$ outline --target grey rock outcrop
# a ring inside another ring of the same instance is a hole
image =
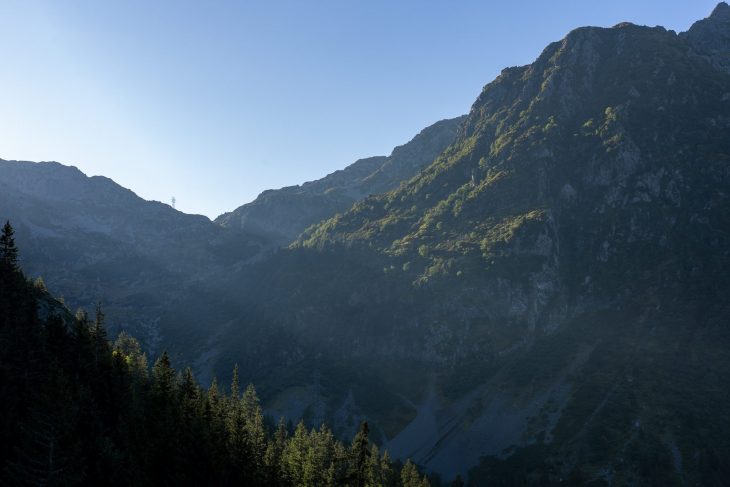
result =
[[[691,44],[698,54],[708,57],[714,65],[730,72],[730,6],[725,2],[720,2],[709,17],[695,22],[687,32],[679,35]]]

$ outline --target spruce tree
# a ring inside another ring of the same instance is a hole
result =
[[[201,475],[208,464],[208,459],[211,453],[210,449],[200,442],[204,439],[204,425],[201,419],[201,392],[190,367],[186,367],[179,381],[178,396],[179,422],[177,426],[180,444],[180,455],[181,467],[185,473],[184,477],[196,484],[202,483],[208,480]]]
[[[169,356],[165,350],[155,363],[152,370],[152,381],[153,391],[161,400],[170,401],[174,394],[176,387],[175,372],[171,365]]]
[[[7,220],[0,233],[0,265],[9,271],[16,272],[19,270],[18,263],[18,250],[15,244],[14,235],[14,230]]]
[[[279,421],[274,437],[273,442],[279,455],[280,455],[284,448],[285,447],[289,432],[285,418],[282,416]]]
[[[105,316],[101,308],[101,304],[97,301],[96,310],[96,315],[94,324],[91,331],[91,335],[93,343],[95,364],[98,365],[105,355],[108,350],[109,345],[107,340],[107,336],[105,328]]]
[[[226,428],[225,424],[226,418],[225,403],[225,396],[222,396],[218,387],[217,378],[214,377],[210,387],[207,392],[204,414],[209,429],[208,433],[212,440],[220,444],[222,440],[226,438]]]
[[[367,421],[363,421],[358,432],[353,439],[350,450],[350,468],[348,478],[355,487],[365,487],[368,477],[368,469],[370,462],[369,431],[369,427]]]
[[[222,410],[220,394],[218,389],[217,378],[214,377],[208,390],[206,395],[207,401],[206,400],[208,415],[208,422],[213,423],[218,422],[221,418],[222,414]]]
[[[334,469],[332,469],[333,457],[335,440],[333,435],[329,429],[323,424],[319,430],[312,429],[310,433],[310,441],[304,462],[303,471],[303,479],[305,484],[315,486],[330,484],[334,482]]]
[[[252,473],[250,469],[250,452],[248,448],[246,425],[246,420],[240,392],[238,365],[235,365],[231,383],[231,395],[227,402],[225,425],[226,435],[227,453],[231,468],[230,477],[227,481],[229,483],[248,483],[247,478]]]
[[[386,450],[380,460],[380,469],[381,479],[383,487],[396,487],[398,483],[397,475],[390,458],[389,452]]]
[[[381,460],[378,447],[374,444],[373,444],[370,451],[370,455],[368,460],[366,485],[369,487],[376,487],[384,485],[383,473],[381,467]]]
[[[226,400],[225,395],[220,392],[216,378],[214,377],[205,397],[204,405],[202,413],[202,420],[206,426],[206,430],[205,434],[209,447],[217,475],[224,476],[226,472],[224,468],[227,456],[226,417]]]
[[[230,392],[230,396],[231,400],[239,401],[240,397],[240,388],[239,373],[239,369],[238,364],[235,364],[233,369],[231,385]]]
[[[199,397],[199,389],[192,372],[191,368],[187,367],[182,375],[179,391],[182,404],[183,417],[184,421],[191,421],[196,417]]]
[[[331,486],[350,485],[350,482],[348,478],[349,460],[349,451],[341,442],[336,441],[334,445],[331,467],[330,468],[332,474],[328,473],[329,478],[332,479]]]
[[[422,479],[415,465],[409,460],[407,460],[401,471],[401,482],[403,487],[422,487]]]
[[[302,485],[304,477],[304,467],[309,445],[309,436],[303,421],[300,421],[297,426],[292,437],[287,443],[282,455],[281,468],[285,479],[291,485]]]
[[[282,456],[288,437],[288,429],[284,417],[281,417],[276,429],[273,434],[273,438],[268,442],[264,456],[264,463],[266,475],[266,483],[269,485],[281,485],[283,481],[282,477],[281,462]]]
[[[242,400],[242,407],[245,424],[245,430],[247,446],[248,451],[252,457],[251,465],[252,473],[254,473],[260,478],[263,473],[264,454],[266,447],[266,432],[264,424],[264,420],[261,409],[258,396],[253,385],[249,384],[244,392]]]
[[[145,432],[147,439],[149,469],[147,473],[150,477],[149,483],[163,483],[167,484],[178,483],[181,473],[178,465],[180,461],[180,417],[178,413],[178,388],[176,374],[170,363],[169,356],[165,350],[155,363],[152,369],[152,378],[150,404],[150,412],[146,419]]]

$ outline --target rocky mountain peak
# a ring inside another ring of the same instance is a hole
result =
[[[612,28],[584,27],[573,30],[562,40],[550,43],[532,65],[504,70],[498,78],[486,86],[473,106],[465,126],[464,137],[476,136],[485,138],[484,143],[491,144],[497,139],[506,142],[511,139],[509,131],[516,133],[533,125],[533,135],[543,133],[543,128],[556,124],[575,123],[579,120],[583,123],[608,106],[617,106],[651,91],[650,85],[665,81],[672,74],[665,68],[682,58],[684,47],[677,39],[677,35],[660,27],[651,28],[623,22]],[[651,65],[651,75],[645,75]]]
[[[720,2],[715,8],[711,14],[709,18],[711,19],[720,20],[726,22],[730,22],[730,5],[725,2]]]
[[[730,5],[724,2],[720,2],[716,7],[709,17],[695,22],[687,32],[681,34],[682,38],[687,41],[698,54],[707,58],[713,65],[730,73]]]

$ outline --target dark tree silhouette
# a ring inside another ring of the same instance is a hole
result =
[[[0,436],[0,483],[11,485],[203,485],[302,486],[337,485],[360,486],[400,486],[399,476],[411,482],[427,482],[409,462],[405,478],[397,472],[386,451],[382,457],[369,441],[368,425],[364,421],[348,449],[325,426],[309,430],[301,421],[292,435],[283,418],[277,426],[267,426],[256,390],[251,384],[240,394],[238,366],[234,370],[230,396],[221,392],[215,380],[207,391],[202,390],[189,367],[180,375],[172,366],[168,352],[163,352],[150,371],[139,343],[126,333],[120,334],[113,346],[107,341],[104,313],[98,304],[93,323],[82,309],[74,316],[50,296],[47,290],[26,279],[18,267],[12,228],[8,223],[2,232],[0,278]],[[37,312],[40,303],[51,304],[60,313],[40,320]]]

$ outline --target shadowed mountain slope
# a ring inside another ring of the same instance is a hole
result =
[[[307,230],[290,250],[281,252],[248,274],[255,284],[246,291],[255,320],[277,325],[297,337],[297,371],[309,365],[317,392],[299,395],[337,420],[358,413],[370,417],[396,454],[407,455],[448,476],[486,459],[472,475],[476,485],[509,485],[570,478],[602,482],[609,478],[642,483],[655,476],[665,485],[723,478],[717,459],[730,459],[726,435],[730,417],[721,407],[727,391],[716,386],[730,378],[727,323],[730,313],[723,297],[730,288],[730,200],[730,77],[710,48],[728,33],[720,20],[727,8],[722,3],[704,24],[703,43],[664,29],[621,24],[613,28],[580,28],[548,47],[532,65],[505,69],[477,98],[455,141],[434,162],[401,187],[354,204],[350,210]],[[523,472],[509,461],[528,462]]]
[[[171,332],[178,338],[188,333],[206,337],[220,316],[219,298],[214,278],[261,255],[266,249],[260,241],[237,231],[224,229],[202,216],[184,214],[163,203],[146,201],[105,177],[88,177],[77,169],[52,162],[38,163],[0,160],[0,217],[12,221],[23,250],[23,263],[29,275],[41,275],[52,289],[64,297],[73,310],[79,305],[91,310],[97,301],[102,301],[113,325],[123,325],[132,329],[153,350],[163,336]]]

